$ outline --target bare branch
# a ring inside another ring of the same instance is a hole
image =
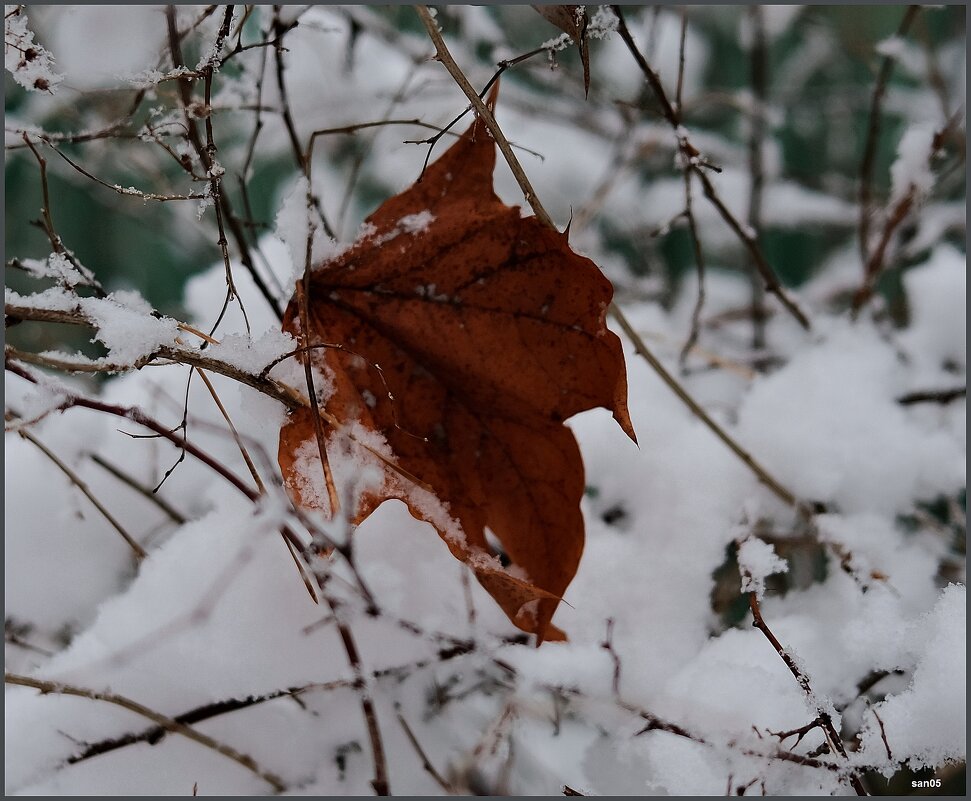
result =
[[[286,783],[277,775],[261,767],[252,757],[201,732],[186,724],[164,715],[122,695],[109,692],[101,692],[86,688],[54,681],[46,681],[11,673],[5,673],[5,683],[37,689],[43,694],[68,695],[108,703],[125,709],[149,720],[166,731],[181,735],[234,761],[270,785],[277,794],[287,790]]]
[[[144,549],[107,509],[94,494],[86,482],[71,468],[28,430],[23,427],[16,431],[22,438],[30,442],[36,447],[55,465],[64,473],[67,477],[88,499],[107,522],[113,527],[132,550],[137,560],[145,558],[148,554]],[[5,419],[9,419],[16,415],[9,410],[5,412]]]
[[[883,58],[874,87],[870,108],[867,136],[860,168],[859,209],[859,241],[861,262],[865,267],[870,261],[869,247],[873,173],[881,122],[881,108],[884,95],[895,65],[896,58],[890,54]],[[918,5],[909,5],[896,32],[897,37],[905,35],[922,7]]]
[[[774,635],[762,617],[757,593],[752,591],[749,595],[749,603],[753,616],[753,625],[760,630],[784,662],[810,701],[816,708],[818,725],[823,729],[831,750],[847,760],[847,753],[841,737],[834,726],[830,713],[820,704],[807,676],[803,673],[790,654]],[[849,777],[852,785],[857,794],[862,796],[869,795],[857,773],[851,773]]]

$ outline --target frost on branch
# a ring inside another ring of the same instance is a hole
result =
[[[34,40],[34,33],[28,28],[27,6],[19,6],[5,5],[5,67],[19,85],[30,91],[48,92],[53,94],[64,76],[54,71],[54,58],[48,50]]]
[[[765,579],[770,575],[788,571],[788,564],[777,556],[773,546],[757,538],[751,537],[746,539],[739,545],[737,558],[742,577],[741,591],[744,593],[755,592],[760,601],[765,591]]]

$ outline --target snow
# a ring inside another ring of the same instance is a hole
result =
[[[28,259],[23,260],[24,267],[38,277],[50,277],[65,286],[72,287],[82,284],[87,283],[87,278],[78,270],[65,253],[56,252],[50,254],[46,260]]]
[[[54,71],[55,59],[49,51],[34,39],[34,32],[30,30],[26,7],[5,5],[5,68],[19,85],[31,92],[56,92],[58,85],[63,81],[64,75]]]
[[[965,481],[964,454],[943,432],[928,432],[894,401],[903,388],[903,376],[895,350],[869,323],[818,319],[817,343],[796,355],[787,365],[771,375],[757,379],[739,409],[738,437],[760,456],[767,468],[804,498],[836,503],[845,513],[895,509],[903,512],[913,498],[929,497],[936,491],[957,492]],[[785,409],[784,415],[769,411]]]
[[[788,572],[788,564],[778,557],[772,545],[756,538],[750,536],[739,545],[737,558],[742,577],[741,591],[744,593],[755,592],[760,601],[765,591],[765,578],[776,573]]]
[[[899,755],[908,754],[909,765],[914,769],[965,760],[967,743],[966,698],[966,588],[952,584],[945,589],[933,609],[921,618],[919,625],[928,632],[927,642],[909,687],[905,691],[873,706],[865,728],[861,757],[879,760],[885,752],[876,717],[882,721],[885,735],[892,752]]]
[[[259,376],[270,364],[295,351],[299,345],[292,336],[282,331],[268,330],[256,338],[238,334],[228,334],[218,344],[210,347],[209,355],[245,373]]]
[[[309,530],[292,511],[281,484],[276,452],[287,411],[278,401],[213,371],[207,372],[267,488],[256,504],[190,452],[179,464],[184,402],[188,442],[253,488],[249,470],[212,397],[184,365],[152,366],[95,382],[31,369],[36,385],[8,372],[5,491],[7,671],[128,696],[166,715],[278,692],[281,696],[193,724],[283,777],[289,795],[369,795],[374,763],[355,678],[337,622],[351,632],[385,747],[393,794],[442,796],[398,720],[402,716],[434,766],[461,794],[560,795],[563,785],[601,795],[847,794],[845,777],[776,758],[779,750],[805,757],[825,741],[818,728],[797,745],[771,734],[804,726],[824,708],[844,727],[852,765],[898,774],[902,766],[937,768],[966,759],[965,402],[900,404],[904,394],[962,387],[966,382],[966,267],[963,195],[934,184],[928,154],[940,100],[923,86],[890,86],[885,109],[900,118],[898,156],[874,181],[898,199],[915,187],[922,204],[913,217],[913,238],[899,243],[900,302],[849,317],[844,298],[860,284],[854,155],[834,124],[830,155],[854,167],[810,181],[787,174],[778,129],[837,114],[827,103],[803,100],[821,69],[839,56],[842,39],[802,7],[762,7],[769,40],[795,43],[773,65],[761,230],[810,233],[822,245],[797,299],[813,322],[807,333],[769,297],[764,349],[753,350],[749,275],[735,236],[696,187],[694,210],[709,264],[699,346],[678,370],[700,284],[693,271],[669,287],[664,238],[646,235],[683,211],[684,183],[669,167],[680,134],[725,170],[711,179],[731,211],[746,225],[749,189],[744,118],[752,92],[708,97],[716,28],[737,32],[740,17],[689,8],[683,129],[639,112],[646,91],[619,35],[606,6],[591,15],[591,99],[540,57],[504,76],[497,113],[541,199],[562,230],[573,214],[570,242],[603,267],[632,326],[699,403],[769,474],[802,500],[826,505],[807,522],[784,504],[693,415],[623,337],[636,447],[602,408],[569,419],[585,461],[585,552],[554,619],[570,640],[531,647],[447,545],[464,546],[464,534],[440,498],[387,467],[395,458],[386,441],[356,420],[326,430],[327,451],[338,482],[354,497],[373,489],[396,495],[361,523],[311,512]],[[383,231],[360,223],[384,197],[413,184],[426,150],[402,141],[428,135],[407,125],[382,126],[316,139],[312,186],[298,172],[280,114],[265,112],[251,171],[287,171],[269,203],[269,228],[252,230],[255,266],[283,307],[304,270],[308,232],[313,227],[312,262],[319,267],[365,237],[400,245],[429,231],[435,215],[418,209]],[[69,764],[90,744],[144,731],[148,722],[102,702],[7,687],[5,791],[25,795],[264,794],[272,788],[237,763],[174,733]],[[284,7],[286,79],[298,134],[387,118],[445,124],[467,105],[418,29],[393,26],[389,11]],[[173,126],[162,8],[29,8],[14,19],[16,37],[37,36],[57,57],[58,93],[25,92],[8,129],[96,131],[110,121],[86,107],[85,90],[146,85],[152,125]],[[261,296],[231,243],[233,278],[247,316],[232,302],[207,346],[129,289],[99,299],[63,254],[19,253],[34,291],[7,289],[6,302],[86,315],[109,363],[133,366],[162,346],[189,348],[253,376],[298,347]],[[485,85],[499,57],[514,57],[508,30],[542,23],[532,8],[439,8],[449,47],[476,86]],[[144,207],[175,209],[179,235],[206,237],[214,263],[186,283],[182,320],[208,333],[227,294],[212,213],[197,222],[195,201]],[[624,9],[631,31],[672,94],[677,77],[681,11]],[[251,136],[252,112],[221,108],[213,114],[221,178],[232,193]],[[215,77],[215,104],[255,103],[263,48],[251,48]],[[141,562],[90,502],[20,430],[29,431],[80,478],[149,554]],[[305,545],[350,544],[354,565],[339,551],[306,554],[300,562],[321,580],[312,597],[279,531],[285,526]],[[153,437],[134,421],[68,405],[78,396],[150,414],[177,439]],[[960,37],[939,47],[938,62],[951,97],[963,96],[965,46]],[[748,612],[746,592],[756,592],[765,622],[812,683],[806,694]],[[328,505],[314,439],[296,453],[305,493]],[[919,43],[892,41],[877,47],[920,81],[928,68]],[[135,139],[127,183],[156,189],[143,167],[158,143]],[[220,19],[202,21],[185,52],[192,63],[209,54]],[[269,374],[302,396],[307,388],[299,360],[285,357]],[[96,174],[117,154],[111,139],[77,145]],[[723,102],[740,127],[727,133],[709,126],[707,103]],[[496,193],[522,206],[522,191],[499,157]],[[261,100],[269,110],[280,103],[269,60]],[[270,24],[273,10],[258,6],[242,40]],[[317,195],[337,235],[331,240],[306,200]],[[442,299],[438,286],[415,274],[416,292]],[[318,368],[314,383],[326,398],[334,378]],[[891,671],[862,696],[857,686],[876,672]],[[193,24],[199,9],[179,7],[179,26]],[[498,558],[473,556],[477,566],[500,568]],[[164,139],[181,155],[187,144],[174,135]],[[119,204],[143,202],[107,192]]]
[[[397,227],[407,233],[415,235],[426,231],[431,223],[435,221],[435,215],[426,209],[420,212],[403,216],[397,223]]]
[[[124,364],[134,364],[140,359],[153,353],[160,347],[174,345],[179,332],[177,321],[170,318],[160,318],[153,316],[151,307],[135,292],[118,290],[104,299],[88,298],[82,299],[79,305],[83,313],[97,325],[96,338],[106,346],[111,359]]]
[[[930,164],[931,157],[934,151],[933,142],[936,131],[926,123],[910,127],[902,136],[897,148],[897,158],[891,167],[892,190],[891,195],[891,203],[898,202],[912,191],[919,200],[927,195],[933,187],[934,179]]]

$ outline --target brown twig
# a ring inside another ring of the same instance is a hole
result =
[[[816,710],[817,720],[812,724],[820,726],[832,751],[847,759],[847,753],[841,737],[834,725],[830,713],[820,704],[807,676],[803,672],[789,653],[773,633],[762,616],[757,592],[750,592],[748,596],[750,608],[753,616],[753,626],[759,629],[779,655]],[[858,796],[869,795],[857,773],[850,773],[849,779]]]
[[[286,85],[282,41],[285,35],[296,26],[296,20],[286,26],[280,18],[281,5],[274,5],[272,25],[277,41],[274,51],[277,88],[280,95],[284,125],[291,143],[293,155],[298,167],[308,182],[308,192],[312,192],[310,176],[310,163],[301,146],[291,112]],[[327,218],[319,199],[311,194],[312,204],[320,220],[325,232],[331,239],[335,239],[336,235]]]
[[[811,515],[811,510],[790,491],[780,483],[712,419],[665,368],[647,347],[644,341],[616,305],[611,304],[611,313],[634,345],[637,353],[648,362],[658,375],[688,408],[729,448],[770,491],[785,504],[805,516]]]
[[[613,693],[616,699],[620,697],[620,686],[622,667],[621,661],[613,645],[613,638],[614,618],[608,618],[606,622],[606,632],[604,641],[599,645],[608,652],[613,664],[612,682],[611,685]]]
[[[810,328],[809,320],[794,301],[790,298],[764,256],[755,237],[734,216],[721,199],[707,174],[699,153],[689,141],[681,126],[681,117],[669,100],[657,74],[650,66],[637,46],[628,28],[621,7],[610,6],[618,20],[618,32],[647,81],[660,105],[663,115],[675,132],[684,169],[692,172],[700,181],[706,197],[748,251],[755,267],[765,283],[767,291],[775,295],[790,314],[806,329]]]
[[[701,316],[706,296],[705,289],[705,261],[692,205],[691,174],[688,170],[683,173],[684,185],[685,206],[683,214],[687,221],[694,254],[698,281],[698,292],[692,315],[691,327],[689,335],[682,348],[679,359],[682,370],[685,369],[688,355],[696,346],[700,331],[701,323]]]
[[[426,6],[418,4],[415,8],[436,49],[436,56],[468,98],[473,107],[489,131],[506,160],[524,194],[524,198],[539,221],[550,228],[556,230],[556,226],[538,198],[530,182],[504,134],[498,125],[490,108],[482,99],[454,60],[445,43],[437,24]]]
[[[305,693],[355,687],[353,681],[347,679],[315,684],[311,684],[274,691],[266,694],[238,699],[228,699],[206,704],[175,716],[171,719],[181,724],[190,725],[282,698],[299,696]],[[67,759],[67,764],[76,764],[101,755],[132,745],[140,743],[157,744],[169,731],[161,726],[154,726],[138,732],[87,744],[83,750]]]
[[[934,403],[942,405],[946,405],[960,398],[966,398],[967,390],[966,386],[940,390],[935,390],[917,391],[905,394],[896,399],[897,403],[904,406],[925,403]]]
[[[140,482],[109,461],[99,454],[93,452],[88,454],[89,458],[95,463],[158,507],[163,512],[175,523],[179,525],[185,524],[188,520],[182,513],[177,510],[157,493],[152,493],[152,488]]]
[[[129,420],[148,429],[157,435],[170,441],[179,448],[183,448],[183,441],[169,427],[165,426],[136,407],[127,407],[108,403],[74,394],[69,394],[58,408],[64,410],[73,407],[85,408]],[[259,497],[243,480],[208,454],[189,442],[184,442],[186,452],[196,458],[229,482],[248,498],[254,501]],[[32,383],[38,383],[37,378],[7,357],[5,361],[5,369]]]
[[[422,763],[423,768],[446,793],[450,794],[455,794],[455,788],[446,780],[441,775],[430,760],[425,752],[407,721],[400,710],[400,705],[396,705],[396,714],[398,722]]]
[[[888,759],[892,762],[894,758],[886,733],[884,724],[875,708],[871,707],[870,709],[878,723],[882,741],[886,751]]]
[[[386,796],[391,794],[388,779],[387,766],[382,737],[373,701],[369,692],[358,650],[352,633],[349,627],[339,616],[339,602],[324,592],[323,597],[332,611],[342,644],[357,685],[367,732],[371,746],[374,769],[374,777],[370,783],[376,795]]]
[[[679,42],[678,63],[678,69],[675,96],[675,108],[680,118],[683,118],[683,108],[682,101],[685,70],[685,56],[687,28],[687,12],[685,6],[680,9],[681,15],[681,21]]]
[[[859,210],[859,240],[861,263],[865,266],[870,262],[869,239],[873,174],[881,121],[881,106],[896,60],[893,55],[889,54],[883,58],[874,87],[870,108],[867,135],[860,167]],[[905,35],[922,7],[918,5],[909,5],[906,10],[896,33],[898,37]]]
[[[43,219],[42,225],[51,245],[53,252],[63,255],[84,279],[87,285],[94,289],[97,296],[104,297],[106,293],[102,286],[91,271],[84,267],[64,245],[61,237],[57,234],[53,221],[47,173],[47,161],[40,155],[27,133],[23,133],[23,139],[39,166],[43,203],[41,212]]]
[[[258,492],[262,495],[266,493],[266,488],[250,455],[227,411],[221,401],[211,381],[204,370],[197,367],[196,370],[206,386],[221,415],[227,424],[248,469],[257,487]]]
[[[16,431],[22,438],[30,442],[36,447],[56,466],[64,473],[67,477],[88,499],[105,520],[114,528],[131,549],[138,560],[145,558],[148,554],[144,549],[107,509],[93,493],[87,483],[72,469],[27,429],[21,428]],[[6,418],[14,414],[9,410],[5,414]]]
[[[749,230],[754,231],[756,238],[760,236],[762,225],[762,208],[764,181],[763,149],[766,130],[765,114],[768,90],[768,47],[763,9],[758,5],[751,5],[749,9],[753,39],[750,56],[750,68],[754,107],[750,119],[751,128],[748,145],[749,157],[750,187],[747,220]],[[752,298],[752,323],[753,329],[752,344],[753,350],[760,351],[765,347],[765,328],[766,314],[764,306],[765,288],[753,274],[751,278]]]
[[[222,172],[213,170],[216,151],[211,119],[211,100],[212,80],[222,43],[228,35],[234,6],[227,6],[210,62],[205,65],[204,89],[206,98],[204,110],[206,117],[206,142],[201,139],[194,116],[190,111],[193,106],[191,83],[185,80],[178,81],[180,100],[189,141],[205,170],[210,182],[210,193],[215,205],[218,234],[217,245],[221,252],[226,270],[227,292],[226,300],[213,328],[218,325],[230,301],[236,299],[246,320],[246,311],[241,299],[237,295],[229,257],[225,226],[229,227],[240,255],[240,262],[249,273],[255,285],[278,318],[282,319],[283,313],[278,301],[257,270],[250,254],[244,229],[233,211],[229,198],[220,188]],[[184,66],[180,39],[177,28],[175,6],[166,6],[169,51],[174,67]]]
[[[5,673],[5,684],[14,685],[37,689],[43,694],[65,695],[90,699],[115,705],[147,719],[163,729],[190,739],[232,760],[251,772],[270,785],[276,793],[283,793],[287,788],[286,783],[277,775],[259,766],[253,757],[219,741],[187,725],[153,710],[127,697],[109,692],[100,692],[95,690],[55,681],[46,681],[11,673]]]
[[[180,193],[163,194],[143,191],[132,186],[125,187],[110,183],[92,173],[68,156],[52,143],[45,140],[46,144],[61,158],[80,174],[92,181],[120,195],[128,197],[135,197],[145,201],[167,202],[189,200],[204,200],[206,195],[197,193]]]
[[[305,351],[303,362],[306,384],[317,449],[324,481],[328,494],[330,518],[337,517],[341,508],[340,501],[327,453],[326,440],[323,426],[322,413],[315,388],[312,359],[310,351]],[[311,254],[313,231],[312,225],[308,231],[307,242],[306,261],[303,277],[297,283],[297,301],[301,332],[305,348],[309,346],[311,334],[309,308],[309,295],[311,268]]]
[[[41,356],[16,351],[16,357],[26,362],[35,361],[69,371],[88,372],[120,372],[139,369],[154,361],[161,359],[201,368],[224,375],[261,392],[279,401],[289,409],[296,409],[306,405],[306,401],[292,388],[268,378],[254,375],[192,347],[172,345],[162,347],[132,364],[103,364]],[[78,309],[68,310],[37,309],[28,305],[6,304],[4,316],[16,320],[59,323],[97,327],[95,323]]]

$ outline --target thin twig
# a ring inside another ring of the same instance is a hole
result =
[[[311,145],[313,140],[321,136],[339,134],[352,134],[358,131],[372,128],[396,125],[408,125],[420,127],[439,132],[444,130],[439,126],[428,123],[416,118],[411,119],[394,119],[380,120],[337,127],[314,130],[311,135]]]
[[[737,220],[721,199],[707,174],[698,167],[692,169],[701,182],[705,195],[749,252],[755,266],[765,283],[767,291],[775,295],[782,304],[804,329],[810,329],[811,325],[808,319],[783,288],[764,256],[755,236]]]
[[[753,616],[753,626],[759,629],[776,651],[816,709],[818,720],[831,749],[845,759],[848,758],[842,739],[833,722],[830,713],[821,706],[810,684],[809,679],[802,671],[792,657],[770,629],[762,616],[757,593],[751,591],[748,595],[750,608]],[[864,796],[869,794],[856,773],[851,773],[849,779],[857,795]]]
[[[266,694],[238,699],[233,698],[206,704],[172,717],[180,724],[191,725],[237,711],[266,703],[280,698],[293,697],[312,692],[354,688],[354,683],[350,680],[345,679],[322,683],[311,684],[274,691]],[[68,758],[67,764],[75,764],[132,745],[144,742],[153,745],[159,742],[168,731],[162,726],[154,726],[136,733],[132,733],[87,744],[83,751]]]
[[[678,69],[675,97],[675,108],[680,119],[683,118],[683,109],[682,100],[685,71],[685,58],[687,26],[687,11],[685,7],[681,7],[681,20],[679,44]]]
[[[53,221],[47,173],[47,161],[39,153],[27,134],[23,133],[23,139],[38,163],[43,201],[42,213],[43,217],[43,227],[52,247],[53,252],[60,254],[66,258],[80,275],[84,277],[86,284],[94,289],[96,296],[103,297],[107,294],[92,272],[82,265],[64,245],[61,237],[57,234]]]
[[[860,170],[859,207],[859,242],[861,262],[865,267],[870,262],[869,241],[873,174],[880,130],[882,101],[895,65],[896,59],[891,53],[883,57],[874,87],[870,108],[867,135]],[[905,35],[922,7],[918,5],[910,5],[906,10],[896,33],[898,37]]]
[[[283,24],[280,15],[281,6],[274,5],[272,26],[278,41],[274,49],[276,81],[282,107],[282,116],[287,133],[290,140],[294,157],[298,167],[308,182],[308,192],[312,192],[310,176],[310,164],[301,147],[290,108],[289,99],[286,87],[282,40],[286,33],[296,25],[296,19],[288,25]],[[336,235],[318,198],[311,194],[313,206],[328,237],[336,240]]]
[[[893,761],[894,757],[887,737],[884,724],[875,708],[871,707],[870,711],[872,712],[878,724],[880,730],[881,738],[887,754],[888,760]]]
[[[124,187],[117,184],[112,184],[98,177],[83,167],[50,142],[46,142],[53,151],[79,173],[90,180],[122,196],[135,197],[145,201],[167,202],[189,200],[204,200],[206,195],[191,192],[183,194],[174,193],[168,194],[162,194],[143,191],[132,186]]]
[[[388,779],[387,766],[382,737],[373,701],[370,695],[359,654],[353,635],[349,627],[339,616],[339,602],[325,593],[322,593],[333,614],[342,644],[357,685],[367,732],[371,747],[374,766],[374,777],[371,782],[374,792],[380,796],[391,795]]]
[[[177,510],[157,493],[152,493],[152,488],[140,482],[109,461],[99,454],[93,452],[88,454],[89,458],[120,481],[130,487],[155,505],[162,511],[175,523],[179,525],[185,524],[189,519]]]
[[[706,296],[705,287],[705,276],[706,272],[704,256],[693,208],[690,171],[683,171],[685,206],[683,214],[687,221],[695,259],[698,283],[698,292],[692,316],[690,333],[682,348],[679,359],[683,371],[687,362],[687,357],[697,344],[701,326],[701,316]]]
[[[775,496],[804,516],[810,515],[811,511],[791,492],[769,474],[767,470],[746,451],[723,429],[709,416],[657,359],[617,305],[613,303],[610,308],[611,313],[634,345],[636,352],[647,361],[659,376],[688,408],[731,450]]]
[[[304,355],[303,363],[310,408],[318,454],[324,481],[328,494],[330,516],[335,517],[339,514],[341,506],[332,470],[329,462],[323,425],[323,415],[317,397],[313,372],[312,355],[308,350]],[[308,231],[305,269],[302,277],[297,283],[297,303],[302,336],[306,347],[309,345],[311,334],[309,318],[309,295],[311,268],[311,253],[313,234],[312,225]]]
[[[78,395],[68,395],[67,399],[60,404],[59,411],[74,407],[85,408],[104,413],[131,421],[148,429],[157,435],[170,441],[179,448],[183,448],[183,441],[174,431],[148,415],[139,408],[116,405]],[[207,453],[198,448],[190,442],[184,442],[186,452],[205,464],[234,486],[249,499],[254,501],[259,497],[242,479]],[[37,379],[26,370],[5,356],[5,369],[32,383],[37,383]]]
[[[172,345],[162,347],[132,364],[102,364],[29,354],[16,350],[15,357],[27,362],[35,361],[71,371],[86,372],[120,372],[139,369],[156,360],[161,359],[210,370],[226,376],[255,389],[282,403],[289,409],[296,409],[306,405],[307,401],[292,388],[266,377],[257,376],[242,370],[229,363],[187,346]],[[24,305],[6,304],[5,315],[10,319],[92,326],[97,325],[79,310],[60,310],[40,309]],[[94,363],[98,369],[90,369]],[[7,353],[12,349],[7,345]]]
[[[768,90],[768,47],[763,9],[758,5],[751,5],[749,9],[753,39],[750,56],[751,83],[754,107],[750,116],[751,129],[748,144],[749,158],[750,188],[747,219],[748,228],[760,237],[762,226],[762,210],[764,179],[763,149],[766,130],[766,106]],[[765,330],[766,314],[764,306],[765,288],[753,274],[751,278],[752,300],[752,347],[757,353],[765,348]]]
[[[426,6],[418,4],[415,8],[436,49],[436,57],[442,63],[465,94],[486,126],[506,160],[524,194],[525,199],[540,222],[552,229],[556,230],[555,224],[539,200],[530,182],[504,134],[498,125],[491,110],[472,86],[449,52],[437,24]]]
[[[455,794],[455,788],[446,780],[441,775],[430,760],[418,740],[412,729],[400,710],[400,705],[396,710],[397,719],[408,739],[422,763],[423,769],[430,774],[435,781],[446,793]]]
[[[790,298],[764,256],[754,236],[735,217],[721,199],[707,174],[699,153],[689,141],[681,125],[680,116],[669,101],[657,73],[652,69],[637,46],[626,24],[623,12],[619,6],[610,6],[618,20],[618,32],[646,79],[661,106],[662,114],[672,127],[677,137],[679,149],[685,169],[694,173],[700,181],[706,197],[749,252],[755,267],[765,283],[767,291],[775,295],[790,314],[806,329],[810,328],[809,320],[794,301]]]
[[[28,430],[22,427],[16,431],[21,437],[30,442],[42,452],[52,463],[58,467],[77,488],[81,491],[104,518],[118,533],[131,549],[139,561],[148,555],[144,549],[108,510],[93,493],[87,483],[71,468]],[[13,414],[8,411],[5,416]]]
[[[934,403],[942,405],[946,405],[960,398],[966,398],[967,390],[966,386],[940,390],[935,390],[917,391],[905,394],[897,398],[896,402],[901,405],[913,405],[923,403]]]
[[[283,793],[287,788],[285,782],[279,776],[261,767],[252,757],[201,732],[187,725],[153,710],[127,697],[109,692],[100,692],[95,690],[55,681],[46,681],[11,673],[5,673],[5,684],[15,685],[37,689],[43,694],[65,695],[84,698],[116,705],[151,721],[165,730],[188,738],[234,761],[268,783],[276,793]]]
[[[221,175],[214,174],[213,167],[216,151],[212,129],[210,104],[213,74],[217,65],[219,50],[228,33],[232,15],[233,6],[228,6],[213,52],[213,60],[206,65],[206,124],[207,142],[203,142],[199,134],[195,120],[189,110],[192,105],[192,88],[189,81],[179,81],[180,98],[189,141],[195,151],[209,178],[216,211],[216,218],[219,237],[217,242],[226,268],[227,290],[226,302],[213,327],[213,331],[221,320],[229,301],[236,299],[245,320],[246,312],[241,300],[236,293],[225,235],[224,224],[228,226],[236,244],[241,264],[249,273],[254,283],[278,319],[282,319],[283,311],[278,301],[257,270],[250,254],[244,228],[233,211],[228,195],[219,188]],[[176,24],[175,6],[166,6],[169,50],[174,67],[183,66],[184,62]]]
[[[245,462],[254,480],[260,495],[266,494],[266,488],[252,459],[244,443],[210,380],[203,369],[197,367],[196,371],[200,375],[220,413],[227,424]]]

